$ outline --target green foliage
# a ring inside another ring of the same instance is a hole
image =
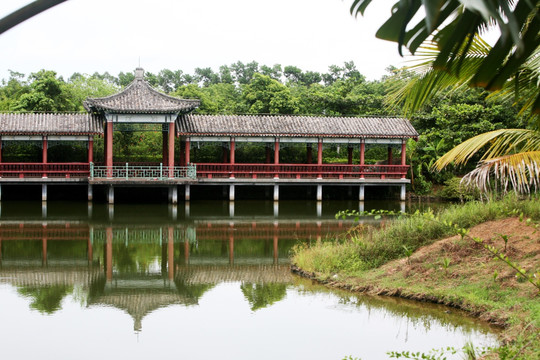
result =
[[[61,302],[65,295],[73,291],[72,287],[61,285],[50,285],[52,286],[40,287],[25,287],[18,289],[19,294],[32,299],[31,308],[35,309],[42,313],[51,314],[55,312],[61,308]]]
[[[475,188],[472,188],[461,183],[461,178],[453,177],[445,182],[445,185],[442,189],[438,194],[442,199],[450,201],[456,201],[458,200],[463,201],[467,201],[478,200],[480,196],[479,190]]]

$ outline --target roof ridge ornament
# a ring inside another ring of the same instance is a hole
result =
[[[135,79],[138,80],[144,80],[144,69],[140,67],[137,67],[135,70]]]

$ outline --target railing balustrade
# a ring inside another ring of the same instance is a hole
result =
[[[90,166],[90,179],[98,178],[129,179],[138,179],[161,180],[173,178],[176,179],[196,179],[197,173],[196,165],[168,167],[162,164],[156,165],[134,165],[127,163],[123,165],[105,166],[98,166],[91,163]]]
[[[87,163],[0,163],[0,177],[5,178],[88,178],[90,171],[90,165]]]
[[[293,179],[317,178],[336,179],[352,179],[369,178],[386,179],[405,178],[409,167],[408,165],[363,165],[341,164],[240,164],[205,163],[204,165],[199,163],[197,169],[197,176],[200,178],[276,178],[274,177]]]

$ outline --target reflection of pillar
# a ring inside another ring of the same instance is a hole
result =
[[[93,201],[93,185],[89,184],[87,190],[88,190],[87,195],[89,203],[91,201]]]
[[[108,204],[114,204],[114,188],[112,184],[111,184],[107,186],[107,200]]]
[[[277,184],[274,185],[273,194],[273,200],[275,201],[279,201],[279,185]]]
[[[168,227],[168,278],[169,280],[173,280],[174,276],[174,230],[172,227]]]
[[[184,254],[185,264],[188,265],[189,265],[189,261],[190,251],[189,242],[187,238],[186,237],[184,244]]]
[[[234,201],[235,199],[235,185],[231,185],[233,184],[229,185],[229,199],[230,201]]]
[[[45,219],[47,218],[47,203],[46,201],[42,201],[42,218]]]
[[[112,281],[112,273],[113,275],[112,266],[112,258],[113,254],[112,253],[113,251],[112,246],[113,236],[113,232],[112,227],[107,227],[106,230],[106,256],[105,254],[106,260],[106,280],[108,281]]]
[[[47,266],[47,226],[45,225],[43,225],[42,232],[43,230],[42,241],[42,264],[43,266]]]
[[[275,218],[279,217],[279,201],[274,201],[273,206],[273,213]]]
[[[2,262],[2,241],[0,236],[0,265]]]
[[[317,230],[316,237],[317,243],[320,243],[322,239],[322,225],[321,221],[317,221]]]
[[[273,249],[273,262],[276,266],[278,263],[278,254],[279,256],[278,249],[278,241],[279,237],[278,228],[278,224],[276,221],[274,224]]]
[[[235,216],[235,203],[234,201],[230,201],[229,204],[229,217],[232,218]]]
[[[230,229],[229,234],[229,264],[232,265],[234,264],[234,236],[232,230],[233,229]]]
[[[317,201],[316,208],[317,217],[319,218],[322,217],[322,201]]]
[[[42,184],[42,201],[45,202],[47,201],[47,184]]]
[[[88,261],[91,266],[93,259],[93,246],[91,237],[89,236],[87,244],[87,247]],[[94,232],[93,231],[93,229],[90,229],[90,233]]]

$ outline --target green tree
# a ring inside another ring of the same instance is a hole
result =
[[[13,104],[12,109],[16,111],[37,111],[52,112],[73,111],[77,111],[77,106],[72,99],[73,98],[69,88],[61,77],[57,77],[56,72],[47,70],[40,70],[38,73],[32,73],[29,77],[29,91],[21,95]]]
[[[255,73],[252,80],[243,89],[243,98],[247,105],[247,110],[249,113],[286,114],[293,114],[298,113],[299,109],[297,101],[292,95],[290,90],[284,85],[268,76],[257,73]]]
[[[241,289],[244,296],[249,303],[253,312],[260,309],[265,308],[281,300],[286,296],[287,284],[256,284],[246,283],[241,285]]]

